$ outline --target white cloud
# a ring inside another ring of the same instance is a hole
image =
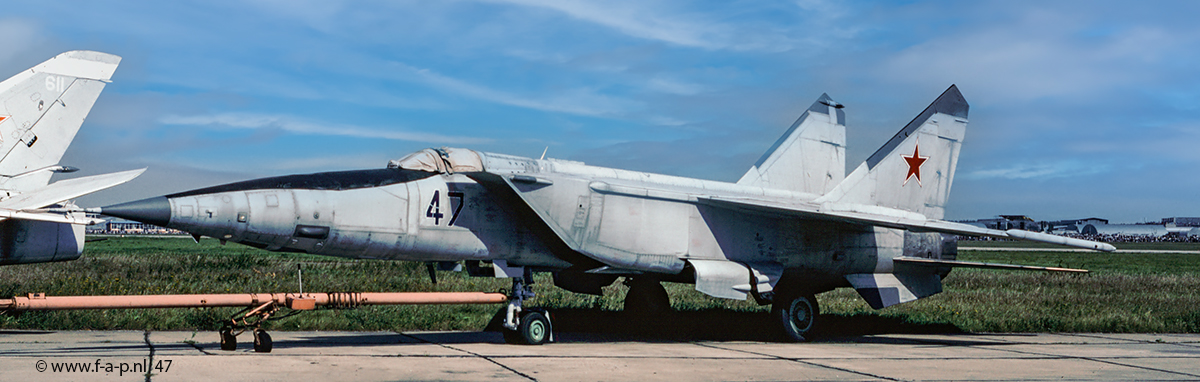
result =
[[[656,125],[665,126],[682,126],[688,124],[689,122],[685,120],[664,116],[652,116],[648,118],[648,122]]]
[[[1033,163],[1019,163],[1006,167],[972,171],[964,174],[962,178],[975,180],[988,179],[1046,179],[1090,175],[1108,172],[1109,167],[1103,163],[1085,162],[1074,160],[1066,160],[1057,162]]]
[[[343,155],[339,156],[328,156],[293,158],[279,158],[265,164],[263,169],[278,171],[310,171],[314,169],[357,168],[382,168],[386,166],[386,160],[381,160],[378,156],[372,155]]]
[[[347,7],[345,1],[333,0],[303,1],[299,0],[253,0],[244,3],[260,8],[263,12],[272,16],[296,20],[300,21],[313,28],[329,34],[338,28],[336,21],[340,19]]]
[[[1200,129],[1200,121],[1193,120],[1175,124],[1154,127],[1125,126],[1120,130],[1108,133],[1098,138],[1086,137],[1062,144],[1065,149],[1086,155],[1106,155],[1125,159],[1126,161],[1155,166],[1193,166],[1200,163]]]
[[[837,25],[828,21],[832,18],[842,17],[842,13],[830,11],[835,7],[825,6],[819,1],[808,1],[795,8],[784,7],[767,13],[784,13],[805,18],[804,22],[798,22],[782,27],[757,20],[753,22],[728,22],[729,18],[734,18],[747,11],[748,4],[733,4],[730,9],[706,9],[702,12],[679,9],[667,9],[660,3],[637,1],[534,0],[488,0],[561,12],[573,18],[603,26],[632,37],[682,46],[712,50],[760,51],[775,52],[787,51],[802,45],[823,45],[822,37],[853,34],[846,29],[833,27]],[[803,33],[798,30],[805,30],[813,33]]]
[[[665,42],[678,45],[711,49],[722,49],[728,47],[728,43],[721,41],[727,39],[722,32],[723,27],[716,25],[707,25],[661,16],[634,3],[622,3],[614,1],[602,2],[594,2],[563,0],[503,0],[510,3],[559,11],[575,18],[605,26],[634,37]]]
[[[641,107],[640,103],[601,94],[589,88],[575,88],[557,92],[542,98],[528,97],[476,84],[441,74],[429,69],[417,68],[398,62],[390,62],[386,64],[391,70],[385,71],[397,79],[420,82],[443,91],[495,103],[538,110],[590,116],[609,116],[620,115]]]
[[[44,43],[45,39],[36,24],[22,19],[6,18],[0,20],[0,48],[0,67],[7,68],[18,63],[22,66],[41,61],[29,61],[28,55],[39,45]],[[2,74],[6,76],[28,67],[12,67],[11,70],[7,70]],[[52,56],[47,56],[40,59],[48,59]]]
[[[994,101],[1032,101],[1049,97],[1062,97],[1081,101],[1109,95],[1115,89],[1134,89],[1169,82],[1174,75],[1170,63],[1162,62],[1162,57],[1192,47],[1195,36],[1173,32],[1160,26],[1141,26],[1121,28],[1115,33],[1102,36],[1084,36],[1082,32],[1100,21],[1079,20],[1077,16],[1042,10],[990,25],[981,25],[955,33],[946,33],[902,50],[890,57],[883,57],[870,72],[883,82],[922,83],[957,83],[973,93],[986,94]]]
[[[706,91],[706,88],[702,85],[684,82],[660,77],[650,79],[645,86],[650,90],[663,93],[678,95],[695,95]]]
[[[439,134],[417,133],[399,130],[383,130],[343,124],[329,124],[305,120],[292,116],[245,113],[218,113],[220,114],[186,116],[168,115],[158,119],[160,123],[168,125],[201,126],[248,129],[274,128],[296,134],[311,135],[341,136],[435,143],[440,144],[477,144],[490,142],[491,139],[448,136]]]

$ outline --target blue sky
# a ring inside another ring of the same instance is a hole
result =
[[[550,156],[606,166],[735,182],[809,104],[824,92],[846,106],[849,168],[856,166],[951,84],[957,84],[971,105],[971,121],[946,217],[985,218],[1000,214],[1026,214],[1040,220],[1098,216],[1126,223],[1172,216],[1200,216],[1200,176],[1200,29],[1194,21],[1200,2],[1011,1],[981,2],[671,1],[258,1],[83,1],[9,2],[0,16],[0,77],[11,75],[66,50],[89,48],[125,57],[62,163],[82,168],[78,176],[149,166],[148,173],[128,184],[80,199],[81,206],[96,206],[262,176],[377,167],[422,147],[449,146],[536,157],[548,146]]]

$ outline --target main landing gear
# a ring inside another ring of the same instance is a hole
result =
[[[777,295],[772,306],[772,316],[781,328],[782,339],[789,342],[804,342],[811,341],[816,326],[819,313],[819,308],[814,295],[810,294],[798,294],[794,295]]]
[[[506,311],[502,332],[506,343],[513,344],[540,345],[553,340],[552,324],[548,312],[532,309],[523,309],[523,300],[535,297],[532,287],[532,278],[528,284],[523,277],[514,277],[513,285]]]

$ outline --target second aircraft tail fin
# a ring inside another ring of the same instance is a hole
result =
[[[58,164],[96,100],[122,59],[118,56],[94,51],[68,51],[0,82],[0,189],[22,191],[47,185],[52,174],[48,171],[28,172]],[[28,176],[14,176],[28,173]]]

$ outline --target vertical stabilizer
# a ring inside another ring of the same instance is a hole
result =
[[[819,97],[737,183],[739,184],[810,193],[820,195],[829,191],[843,179],[845,174],[845,115],[840,104],[833,101],[826,93]]]
[[[934,219],[941,219],[944,215],[944,207],[947,201],[967,123],[968,105],[956,86],[952,85],[929,106],[858,167],[830,192],[817,201],[823,202],[877,206],[913,211]]]
[[[0,83],[0,189],[21,191],[45,186],[53,173],[49,171],[32,171],[57,164],[75,136],[94,103],[120,62],[120,57],[105,53],[90,51],[70,51],[61,54]]]

